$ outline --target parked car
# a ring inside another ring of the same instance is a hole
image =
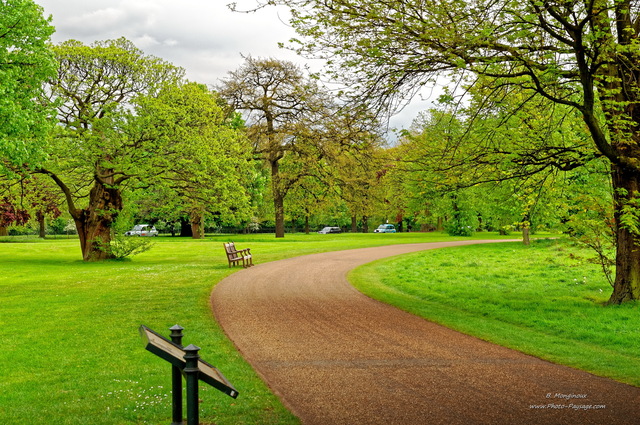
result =
[[[317,232],[320,234],[339,233],[343,232],[341,231],[343,230],[339,227],[325,227],[319,231]]]
[[[396,233],[396,230],[393,224],[382,224],[379,226],[374,231],[374,233]]]
[[[134,226],[132,230],[125,232],[125,236],[147,236],[149,237],[158,236],[158,232],[155,227],[156,226],[151,226],[147,224],[140,224]]]

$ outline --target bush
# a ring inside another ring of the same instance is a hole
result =
[[[153,244],[150,237],[129,236],[125,236],[121,233],[119,234],[115,234],[112,239],[108,250],[114,259],[121,260],[134,255],[147,251],[152,248]]]
[[[453,218],[445,223],[445,229],[450,236],[472,236],[477,225],[477,218],[473,215],[465,211],[459,210],[454,213]]]
[[[52,220],[51,221],[49,225],[49,233],[51,234],[58,235],[65,234],[65,229],[67,225],[67,220],[64,219],[60,217],[59,217]]]
[[[109,246],[105,248],[110,255],[115,259],[120,260],[145,252],[152,248],[153,244],[150,237],[129,236],[125,236],[124,233],[131,228],[131,218],[125,213],[121,213],[113,225],[111,241]]]

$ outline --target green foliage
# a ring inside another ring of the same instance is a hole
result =
[[[126,210],[119,214],[112,227],[112,236],[108,247],[104,247],[113,259],[118,260],[123,260],[150,250],[154,244],[151,237],[125,236],[125,232],[129,230],[133,227],[133,220]]]
[[[456,104],[446,103],[435,109],[423,112],[414,122],[410,130],[403,133],[400,144],[389,156],[395,156],[397,166],[390,170],[403,187],[399,192],[405,194],[404,212],[413,215],[419,223],[435,229],[439,218],[448,218],[445,227],[454,234],[467,234],[475,229],[506,232],[511,229],[557,228],[564,209],[558,200],[566,186],[561,169],[571,169],[586,160],[582,155],[585,133],[579,131],[580,123],[575,115],[557,108],[549,115],[539,112],[539,107],[551,107],[549,103],[539,98],[525,106],[519,104],[519,92],[508,92],[498,99],[463,108]],[[562,154],[554,157],[555,164],[539,158],[548,154],[554,144],[566,145]],[[449,200],[453,195],[465,201],[462,208]],[[475,94],[481,89],[478,85],[470,89],[470,93]]]
[[[615,247],[616,225],[613,215],[613,203],[610,179],[606,170],[605,164],[595,162],[591,167],[571,173],[567,178],[567,189],[562,204],[566,215],[563,220],[564,231],[580,243],[590,248],[596,256],[589,261],[600,265],[604,274],[611,286],[614,286]]]
[[[51,221],[49,225],[53,234],[60,235],[65,233],[67,224],[68,224],[66,219],[61,217],[57,217]]]
[[[121,233],[116,233],[111,239],[108,251],[113,259],[118,260],[122,260],[140,254],[149,250],[153,247],[153,243],[149,237],[143,237],[125,236]]]
[[[21,168],[34,168],[45,158],[46,134],[54,124],[49,118],[51,110],[35,100],[42,96],[43,83],[55,75],[57,63],[47,45],[54,29],[50,24],[50,19],[44,18],[42,8],[30,0],[5,0],[0,3],[0,173],[6,173]]]
[[[316,80],[307,76],[294,63],[272,59],[256,59],[249,57],[239,69],[229,73],[229,78],[222,82],[219,93],[234,107],[245,112],[247,116],[247,134],[253,145],[254,158],[262,160],[270,179],[269,196],[273,202],[273,212],[277,237],[284,237],[284,221],[287,214],[292,217],[306,217],[326,206],[329,210],[339,206],[341,196],[359,214],[366,214],[363,207],[369,208],[370,203],[366,196],[374,174],[368,167],[369,155],[379,142],[379,138],[375,131],[377,123],[372,114],[364,108],[350,105],[340,107],[327,89],[319,86]]]
[[[50,176],[64,194],[68,209],[77,226],[83,258],[88,262],[109,258],[110,229],[122,206],[122,185],[147,170],[146,165],[155,153],[154,140],[131,139],[121,131],[123,123],[123,106],[129,107],[138,96],[157,92],[162,85],[175,83],[182,78],[184,71],[160,59],[145,55],[128,40],[121,38],[116,40],[98,41],[89,46],[73,39],[52,48],[60,64],[57,77],[50,82],[48,89],[51,104],[56,105],[59,123],[52,137],[49,156],[46,164],[35,172]]]
[[[626,229],[636,238],[640,238],[640,193],[636,192],[630,194],[624,189],[616,189],[622,200],[622,206],[620,210],[619,221],[619,225]]]
[[[138,96],[157,93],[161,86],[176,83],[182,78],[183,70],[152,56],[148,56],[123,37],[116,40],[98,41],[89,46],[73,39],[52,47],[61,64],[57,78],[50,85],[52,103],[57,104],[58,118],[62,125],[57,127],[57,133],[52,146],[51,160],[48,165],[50,171],[60,174],[68,183],[89,188],[94,178],[104,176],[102,181],[114,176],[108,170],[114,170],[118,178],[112,178],[111,185],[116,185],[140,173],[140,167],[146,168],[147,161],[155,155],[157,140],[144,140],[144,145],[136,145],[142,140],[127,137],[119,131],[122,124],[122,107],[129,106]]]
[[[474,232],[477,225],[477,221],[470,212],[466,211],[456,211],[453,216],[445,224],[445,229],[447,233],[451,236],[472,236]]]
[[[217,94],[199,84],[187,82],[182,84],[164,86],[157,94],[136,99],[133,113],[126,117],[124,128],[127,137],[150,153],[143,163],[136,164],[137,170],[136,184],[141,187],[138,197],[147,207],[165,211],[164,219],[177,219],[176,215],[203,214],[215,215],[219,220],[226,222],[237,222],[248,219],[250,212],[249,198],[245,186],[249,186],[252,176],[249,161],[251,153],[251,147],[237,121],[237,116],[228,117]]]

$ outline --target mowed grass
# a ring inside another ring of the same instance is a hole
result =
[[[352,271],[349,278],[359,290],[372,297],[453,329],[554,362],[577,368],[640,387],[640,304],[636,302],[620,306],[603,306],[612,290],[596,265],[584,261],[591,254],[572,246],[568,241],[535,241],[529,248],[519,243],[493,244],[441,249],[380,260]]]
[[[298,420],[286,410],[235,350],[215,321],[209,307],[210,294],[216,283],[233,271],[228,268],[221,242],[234,240],[239,248],[251,247],[257,263],[317,252],[399,243],[428,242],[453,239],[441,234],[367,234],[313,235],[295,234],[276,240],[273,235],[217,236],[199,240],[159,237],[151,250],[128,261],[95,263],[82,263],[77,240],[22,240],[18,243],[0,243],[0,422],[4,424],[113,425],[171,423],[170,365],[144,349],[137,329],[143,324],[168,337],[170,327],[178,323],[185,328],[184,345],[194,344],[202,348],[200,356],[221,370],[241,394],[235,400],[202,383],[201,390],[200,418],[202,424],[297,424]],[[499,236],[480,234],[482,238]]]

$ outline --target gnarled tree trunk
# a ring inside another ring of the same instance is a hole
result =
[[[78,210],[70,208],[70,212],[75,222],[79,237],[84,262],[85,261],[98,261],[113,258],[109,250],[111,239],[111,229],[114,222],[123,206],[122,197],[119,188],[111,185],[107,185],[100,181],[96,180],[93,187],[90,192],[89,201],[89,205],[87,208]]]
[[[198,211],[192,211],[190,214],[190,219],[192,238],[195,239],[200,239],[204,237],[204,231],[203,216],[202,212]]]
[[[123,207],[123,201],[118,182],[114,179],[112,170],[106,170],[99,167],[96,171],[94,182],[89,194],[88,207],[83,209],[76,208],[71,189],[54,173],[45,169],[34,170],[38,173],[50,176],[60,188],[65,196],[69,212],[75,223],[80,242],[82,254],[84,261],[99,261],[114,258],[110,251],[110,247],[112,226]],[[101,173],[107,177],[101,178],[97,176]]]

